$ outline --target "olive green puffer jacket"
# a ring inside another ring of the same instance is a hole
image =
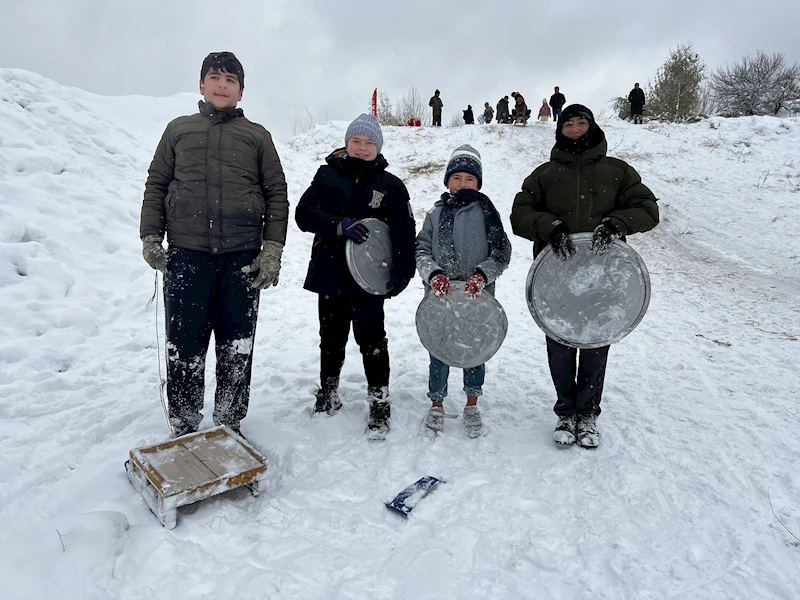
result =
[[[551,160],[535,169],[524,181],[514,200],[510,218],[514,234],[534,241],[534,255],[538,254],[548,243],[557,220],[563,221],[570,233],[591,232],[605,219],[611,222],[623,236],[652,229],[659,223],[659,212],[656,199],[650,189],[642,183],[639,174],[624,161],[606,156],[607,144],[604,136],[600,144],[577,155],[553,147]]]
[[[285,243],[289,209],[286,182],[280,161],[269,133],[264,127],[245,118],[241,109],[234,108],[218,113],[201,100],[199,113],[178,118],[169,123],[156,150],[146,182],[140,222],[140,237],[167,234],[167,241],[172,246],[214,253],[225,253],[262,248],[262,240]]]

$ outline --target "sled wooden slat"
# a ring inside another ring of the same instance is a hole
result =
[[[133,487],[139,491],[150,508],[164,526],[171,529],[176,525],[178,507],[210,497],[241,486],[248,486],[254,495],[259,495],[261,482],[266,478],[266,458],[248,443],[228,428],[223,426],[206,431],[190,434],[151,446],[131,450],[127,475]]]

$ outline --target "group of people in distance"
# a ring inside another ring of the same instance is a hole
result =
[[[526,124],[530,117],[532,112],[527,106],[523,96],[517,91],[510,94],[514,100],[514,105],[509,111],[509,96],[505,96],[499,100],[496,106],[496,123],[509,123]],[[564,94],[560,92],[559,86],[555,86],[549,101],[544,97],[538,113],[538,120],[545,122],[552,116],[553,120],[557,121],[566,102]],[[630,105],[630,118],[636,124],[642,124],[645,104],[645,93],[636,82],[628,97],[628,101]],[[440,90],[436,89],[428,104],[433,109],[432,122],[433,126],[441,126],[442,103]],[[495,116],[495,110],[485,101],[483,114],[484,122],[489,124]],[[475,119],[472,106],[468,105],[467,109],[463,111],[463,119],[465,124],[475,124]]]
[[[214,52],[201,65],[199,112],[170,121],[157,147],[146,181],[140,224],[143,255],[149,265],[163,273],[167,340],[167,385],[169,424],[176,437],[198,430],[203,416],[205,355],[213,332],[217,364],[213,422],[238,432],[248,409],[256,323],[261,291],[278,284],[289,214],[286,180],[268,130],[246,118],[237,104],[244,91],[244,69],[231,52]],[[493,292],[497,280],[510,263],[512,248],[495,205],[482,191],[483,167],[479,150],[466,144],[454,149],[444,172],[444,190],[428,213],[418,234],[405,183],[387,170],[381,127],[373,115],[361,114],[348,125],[342,148],[332,150],[297,203],[294,218],[300,230],[315,234],[304,288],[318,294],[320,381],[312,411],[316,415],[335,415],[342,405],[337,389],[351,327],[363,358],[369,414],[365,428],[370,439],[385,439],[391,416],[389,347],[384,323],[384,302],[403,292],[418,271],[427,293],[442,299],[453,292],[453,282],[462,282],[468,300]],[[606,155],[605,135],[588,108],[575,103],[560,111],[551,160],[537,167],[524,181],[513,202],[510,219],[514,234],[532,241],[535,256],[548,246],[564,262],[576,254],[570,233],[593,232],[592,251],[601,255],[615,239],[654,228],[660,219],[656,199],[630,165]],[[580,351],[547,338],[548,362],[556,393],[554,442],[595,448],[601,440],[595,423],[600,410],[608,347]],[[362,244],[371,236],[363,219],[376,217],[389,227],[392,247],[392,272],[383,294],[370,294],[360,287],[348,270],[345,254],[346,243]],[[443,431],[449,366],[430,355],[425,429],[437,435]],[[463,370],[465,404],[462,423],[469,438],[486,433],[478,404],[485,378],[485,365]]]

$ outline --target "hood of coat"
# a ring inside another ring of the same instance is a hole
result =
[[[388,162],[381,153],[372,161],[366,161],[356,158],[349,157],[345,148],[339,148],[330,153],[325,159],[326,163],[335,169],[348,172],[375,172],[385,170],[388,166]]]
[[[600,139],[598,143],[592,147],[586,149],[579,153],[575,153],[560,149],[557,143],[551,151],[551,160],[564,164],[569,165],[578,163],[583,164],[590,164],[596,162],[607,154],[607,142],[603,131],[598,127],[596,128],[599,133]]]

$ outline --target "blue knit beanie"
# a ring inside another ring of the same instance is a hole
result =
[[[373,115],[367,114],[360,114],[349,126],[345,135],[345,147],[353,135],[360,135],[365,136],[372,140],[376,146],[379,155],[382,149],[383,139],[381,128],[379,122]]]
[[[478,183],[478,190],[482,185],[482,166],[480,154],[475,148],[467,144],[465,144],[455,149],[447,165],[444,180],[445,187],[451,175],[458,172],[463,172],[476,176]]]

